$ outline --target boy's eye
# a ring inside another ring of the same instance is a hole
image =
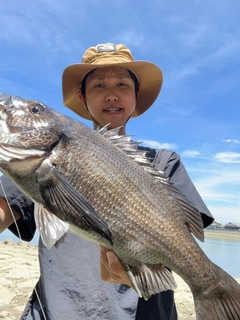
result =
[[[117,85],[119,86],[126,86],[127,84],[122,82]]]
[[[95,87],[99,88],[104,86],[102,85],[104,84],[98,83],[100,84],[96,84]]]

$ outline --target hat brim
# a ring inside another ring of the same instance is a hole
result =
[[[85,75],[92,70],[97,68],[115,66],[123,67],[132,71],[137,77],[139,81],[139,91],[135,110],[132,117],[138,117],[148,109],[154,102],[159,94],[162,86],[163,78],[162,72],[160,68],[156,65],[150,62],[146,61],[136,61],[132,62],[119,63],[105,64],[74,64],[69,66],[64,70],[62,78],[63,104],[77,114],[85,119],[92,120],[88,112],[80,100],[78,96],[80,83]]]

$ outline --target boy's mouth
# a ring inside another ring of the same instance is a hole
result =
[[[111,113],[113,113],[118,112],[122,110],[122,108],[108,108],[104,109],[104,112]]]

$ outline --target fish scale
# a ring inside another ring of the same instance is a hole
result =
[[[166,241],[159,242],[162,234],[158,232],[165,229],[154,227],[154,237],[149,236],[148,229],[152,229],[153,225],[149,228],[151,217],[154,224],[159,226],[168,224],[168,216],[160,215],[158,211],[149,213],[149,208],[153,207],[153,203],[157,206],[162,203],[159,197],[154,198],[151,202],[142,195],[142,190],[137,189],[135,183],[130,185],[128,177],[132,175],[133,168],[129,168],[126,164],[120,157],[116,157],[116,153],[113,153],[114,157],[111,159],[111,163],[104,160],[95,166],[95,159],[91,158],[94,169],[94,179],[93,174],[92,166],[87,167],[81,174],[81,178],[82,182],[75,181],[75,184],[84,185],[87,190],[92,187],[98,188],[98,193],[93,192],[89,194],[85,194],[83,189],[81,189],[83,195],[94,207],[97,211],[111,227],[114,234],[121,234],[126,228],[126,224],[133,224],[133,219],[138,236],[138,240],[144,248],[147,242],[151,243],[151,249],[160,250],[160,247],[164,248],[168,243],[171,247],[170,234],[161,238]],[[114,217],[114,211],[112,211],[112,204],[117,207],[121,208],[121,212],[116,212],[119,223],[122,227],[117,226],[116,231],[111,221]],[[105,150],[106,146],[101,144],[99,150],[95,150],[95,154],[101,157],[106,157],[106,153],[100,150]],[[79,163],[80,168],[82,162],[85,163],[89,157],[88,153],[93,154],[92,149],[87,149],[83,157]],[[144,262],[149,263],[157,262],[156,255],[149,253],[149,261],[144,255]],[[108,193],[102,191],[107,177],[111,182],[111,186],[108,185]],[[108,200],[107,209],[103,213],[100,206]],[[120,194],[117,192],[118,188],[118,183],[125,185]],[[132,204],[141,203],[137,210],[131,210]],[[141,178],[146,186],[147,181],[145,172]],[[126,171],[126,181],[123,181],[123,170]],[[132,238],[128,228],[127,238]],[[173,206],[173,199],[171,199],[170,210]],[[108,243],[104,243],[107,247],[112,248]],[[74,152],[71,162],[75,162],[74,156]],[[133,166],[139,172],[139,166]],[[149,194],[147,186],[145,193]],[[109,178],[109,171],[113,174]],[[64,163],[59,165],[60,170]],[[172,242],[176,242],[177,239],[172,239]],[[130,214],[132,220],[127,218]],[[60,153],[59,159],[63,158]],[[79,140],[77,134],[75,139]],[[127,160],[124,154],[123,159]],[[153,179],[149,179],[151,184]],[[163,194],[167,193],[163,189]],[[154,203],[155,199],[159,203]],[[131,213],[128,215],[130,207]],[[180,208],[177,208],[177,214]],[[113,168],[110,166],[114,163]],[[168,247],[164,250],[168,251]],[[81,145],[78,145],[81,150]],[[163,258],[160,259],[164,262]],[[135,181],[135,177],[132,179]],[[96,180],[98,184],[96,186]]]
[[[67,228],[84,238],[101,244],[115,252],[119,258],[137,294],[147,300],[150,296],[164,290],[174,290],[175,282],[169,269],[179,274],[189,286],[193,294],[197,320],[240,320],[240,285],[223,270],[211,262],[198,245],[193,236],[203,240],[202,220],[200,214],[166,178],[162,173],[153,169],[151,163],[137,147],[137,143],[132,142],[129,136],[117,136],[117,129],[109,131],[105,127],[96,132],[79,122],[61,114],[39,102],[12,96],[3,95],[0,99],[0,124],[4,131],[0,133],[0,168],[35,203],[35,219],[45,245],[49,247],[66,232]],[[53,240],[51,234],[58,235]]]
[[[81,191],[84,197],[93,205],[96,210],[110,226],[113,213],[111,209],[112,204],[121,208],[120,219],[117,211],[118,219],[123,226],[122,228],[124,231],[128,211],[131,210],[133,204],[142,203],[136,210],[132,210],[131,215],[132,220],[135,220],[135,227],[139,226],[137,230],[140,239],[146,232],[150,217],[153,217],[153,213],[149,214],[149,208],[153,207],[153,204],[157,206],[156,200],[161,204],[161,198],[154,196],[151,202],[145,197],[143,197],[143,190],[136,187],[137,183],[145,185],[144,193],[150,196],[151,187],[146,186],[147,182],[146,175],[137,165],[133,164],[130,168],[124,153],[120,159],[119,153],[112,152],[112,157],[106,156],[106,144],[101,143],[97,145],[98,149],[96,151],[96,145],[93,153],[92,146],[85,147],[85,140],[78,143],[78,147],[85,150],[84,154],[80,160],[75,151],[68,160],[68,163],[74,163],[78,162],[80,168],[82,168],[82,163],[86,163],[92,154],[91,161],[92,165],[88,165],[81,173],[81,183],[75,180],[72,183],[71,178],[69,180],[74,186],[78,185],[82,185]],[[54,157],[52,161],[58,165],[60,172],[65,170],[65,161],[59,164]],[[108,183],[108,193],[102,191],[107,177],[110,182],[110,186]],[[99,194],[97,196],[94,191],[89,195],[83,191],[85,190],[97,188]],[[149,177],[149,182],[155,186],[159,194],[159,185]],[[138,182],[129,184],[129,177],[131,177],[135,170],[136,172],[133,180]],[[106,211],[101,212],[101,206],[107,201]],[[126,185],[119,194],[118,184]],[[158,226],[164,223],[152,218]],[[58,154],[58,161],[65,158],[61,156],[61,150]],[[77,141],[81,141],[75,129],[75,136]],[[65,148],[60,149],[66,151],[70,154],[70,151]],[[157,211],[158,219],[162,217]],[[103,160],[96,164],[102,156]],[[125,180],[124,182],[122,172],[124,172]],[[114,233],[119,232],[118,228],[115,232],[112,225]],[[111,157],[111,163],[108,161]],[[90,136],[85,139],[89,140]],[[153,238],[148,241],[152,242]],[[130,220],[129,224],[133,224]],[[162,191],[165,195],[165,190]],[[168,238],[165,239],[168,243]],[[111,176],[108,175],[110,171]],[[141,172],[140,178],[139,171]],[[70,170],[70,176],[72,175]],[[96,186],[96,180],[98,184]],[[114,190],[116,185],[116,191]],[[160,238],[161,234],[157,238]],[[143,246],[145,241],[144,239]]]
[[[97,195],[94,191],[88,195],[82,189],[82,194],[111,227],[111,229],[115,235],[120,236],[125,229],[127,224],[135,224],[135,228],[133,232],[138,234],[138,242],[139,246],[145,248],[146,242],[151,243],[151,248],[155,252],[149,251],[148,256],[141,257],[144,262],[150,264],[155,263],[165,262],[163,257],[166,253],[172,247],[172,243],[178,243],[177,239],[173,238],[172,234],[164,234],[163,229],[169,229],[169,217],[165,209],[166,205],[162,207],[162,214],[159,214],[159,209],[154,211],[149,212],[149,208],[161,207],[162,199],[167,193],[165,189],[161,190],[155,181],[144,172],[136,165],[129,166],[124,153],[121,158],[119,153],[113,152],[111,157],[106,158],[106,146],[102,143],[99,145],[95,144],[95,154],[91,158],[92,165],[81,172],[81,182],[75,181],[75,185],[84,185],[87,190],[93,187],[97,188]],[[175,215],[181,218],[184,216],[179,213],[179,207],[174,208],[174,199],[168,194],[170,206],[169,207]],[[79,167],[82,167],[82,163],[86,163],[89,158],[88,153],[93,155],[92,149],[88,147],[80,161],[78,160]],[[116,213],[119,223],[122,227],[117,226],[116,231],[111,221]],[[108,193],[102,191],[107,177],[110,182],[110,187],[108,184]],[[149,191],[153,183],[158,195],[153,197]],[[141,203],[137,210],[131,210],[132,204]],[[103,213],[100,206],[108,200],[108,204]],[[121,212],[115,212],[112,208],[113,204],[121,209]],[[118,183],[125,186],[119,195]],[[84,149],[84,141],[77,144],[80,149]],[[148,234],[148,229],[154,230],[154,237]],[[58,164],[60,171],[65,162],[59,164],[53,159],[52,161]],[[75,152],[69,162],[76,162]],[[131,239],[132,235],[128,229],[126,237]],[[144,183],[145,188],[140,190],[137,186]],[[95,159],[104,158],[95,166]],[[159,259],[155,253],[161,251],[161,259]],[[58,153],[58,159],[64,159],[61,155],[62,151]],[[103,244],[111,249],[113,248],[109,244],[104,242]],[[132,258],[136,254],[136,250],[130,254]],[[75,130],[76,140],[80,140]],[[163,226],[163,228],[156,228],[156,226]],[[119,256],[123,254],[122,250],[121,249]],[[132,181],[128,178],[133,176]],[[131,215],[129,214],[129,207],[131,211]],[[141,172],[140,178],[138,172]],[[173,228],[176,229],[175,223]],[[94,173],[92,167],[95,168]],[[128,216],[131,217],[130,222]],[[65,151],[65,148],[60,149]],[[108,159],[111,158],[111,163]],[[152,219],[152,226],[150,223]],[[144,195],[147,194],[148,198]]]

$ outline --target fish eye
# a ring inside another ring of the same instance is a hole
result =
[[[29,110],[30,110],[31,113],[36,114],[42,114],[44,110],[44,107],[43,106],[38,104],[39,105],[34,105],[30,106]]]

